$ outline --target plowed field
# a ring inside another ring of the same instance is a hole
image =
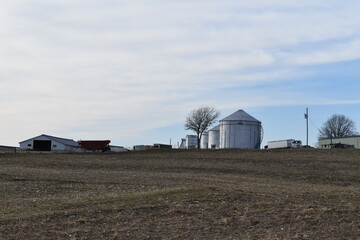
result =
[[[360,150],[334,150],[300,149],[295,150],[183,150],[147,151],[103,154],[81,153],[32,153],[0,154],[0,239],[360,239]]]

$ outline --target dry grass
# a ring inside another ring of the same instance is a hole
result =
[[[303,149],[299,150],[254,150],[183,151],[178,150],[135,152],[112,154],[48,154],[34,153],[0,154],[0,184],[1,192],[0,239],[358,239],[360,235],[360,175],[360,150],[328,150]]]

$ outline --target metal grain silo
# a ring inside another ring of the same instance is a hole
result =
[[[197,136],[195,135],[187,135],[186,138],[186,149],[196,148],[197,146]]]
[[[217,126],[213,128],[208,131],[208,148],[211,149],[218,149],[220,146],[220,125],[217,125]]]
[[[252,149],[256,149],[260,148],[262,130],[261,126],[261,122],[242,110],[238,110],[238,111],[221,120],[220,121],[220,148],[231,148]]]
[[[204,132],[201,137],[200,144],[200,148],[203,149],[207,149],[208,147],[208,132]]]

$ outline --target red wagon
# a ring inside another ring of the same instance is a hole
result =
[[[110,151],[110,148],[109,143],[112,141],[108,140],[79,140],[78,143],[83,150],[94,151],[102,151],[100,152]]]

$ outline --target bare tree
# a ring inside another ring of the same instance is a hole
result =
[[[197,147],[200,148],[200,142],[202,135],[207,129],[207,128],[211,126],[220,115],[220,112],[213,107],[205,106],[194,110],[190,113],[186,119],[185,124],[185,129],[187,130],[191,130],[195,132],[197,136]]]
[[[319,131],[319,138],[329,138],[342,137],[355,135],[359,133],[357,133],[354,121],[342,114],[334,114],[325,122]]]

